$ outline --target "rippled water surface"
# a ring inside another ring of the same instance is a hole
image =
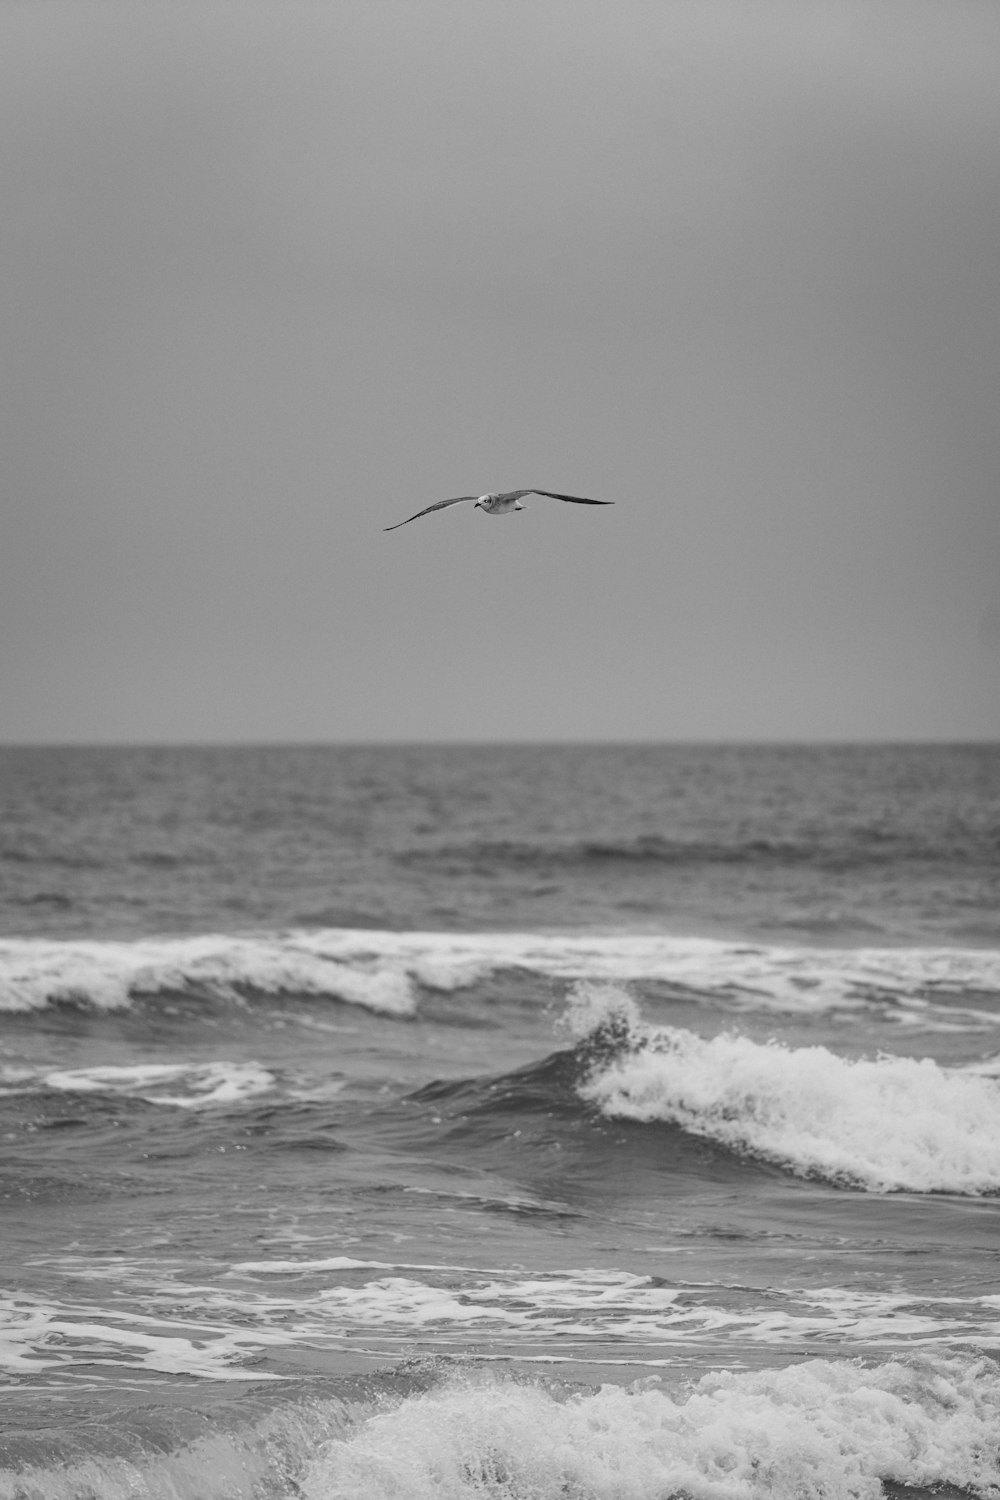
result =
[[[0,1370],[4,1455],[0,1496],[185,1495],[876,1496],[882,1486],[994,1495],[1000,1482],[1000,750],[994,747],[756,748],[688,747],[0,750]]]

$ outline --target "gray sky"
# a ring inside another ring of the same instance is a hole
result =
[[[342,0],[218,3],[7,0],[0,11],[0,422],[0,740],[1000,737],[1000,7],[986,0],[688,0]],[[497,520],[460,506],[387,535],[381,529],[440,497],[533,485],[616,501],[614,510],[529,500],[525,513]]]

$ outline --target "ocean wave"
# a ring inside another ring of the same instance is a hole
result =
[[[988,1358],[923,1356],[867,1366],[858,1361],[811,1360],[751,1373],[714,1372],[683,1388],[666,1387],[655,1377],[628,1386],[606,1385],[597,1390],[509,1377],[474,1365],[444,1374],[434,1366],[405,1367],[366,1381],[330,1383],[325,1393],[270,1406],[253,1392],[237,1411],[219,1408],[211,1424],[167,1407],[153,1411],[148,1440],[141,1417],[124,1427],[78,1428],[70,1445],[54,1437],[47,1456],[39,1443],[0,1473],[0,1500],[74,1500],[99,1493],[106,1500],[137,1500],[167,1493],[216,1500],[252,1491],[263,1499],[295,1494],[310,1500],[452,1500],[488,1496],[498,1500],[656,1500],[678,1495],[710,1500],[880,1500],[886,1483],[925,1493],[944,1486],[987,1500],[1000,1496],[1000,1370]]]
[[[300,1493],[296,1482],[324,1440],[348,1427],[353,1393],[274,1406],[252,1390],[245,1393],[237,1408],[215,1404],[211,1417],[176,1406],[153,1406],[99,1421],[73,1423],[68,1432],[52,1430],[20,1440],[13,1435],[4,1443],[5,1457],[0,1473],[0,1500],[164,1500],[228,1500],[251,1495],[257,1500],[281,1500]],[[417,1388],[417,1380],[386,1377],[386,1392]]]
[[[607,1117],[670,1123],[741,1153],[776,1163],[797,1174],[880,1192],[899,1190],[980,1195],[1000,1192],[1000,1088],[992,1078],[963,1070],[946,1070],[931,1060],[881,1056],[872,1060],[844,1060],[823,1046],[791,1048],[775,1042],[761,1045],[744,1036],[721,1034],[707,1040],[684,1029],[644,1025],[634,1003],[619,991],[582,989],[571,1008],[567,1023],[593,1061],[585,1080],[578,1085],[579,1095]]]
[[[982,1030],[1000,1025],[1000,951],[944,948],[848,949],[761,945],[640,933],[476,934],[301,929],[278,933],[156,938],[121,941],[0,939],[0,1010],[25,1012],[55,1004],[81,1004],[104,1010],[126,1009],[136,997],[188,991],[229,1000],[247,993],[309,995],[345,1002],[388,1015],[409,1016],[417,1012],[421,990],[450,992],[511,970],[549,982],[572,983],[582,980],[656,984],[727,1009],[799,1014],[870,1008],[899,1023],[939,1030]]]
[[[416,1005],[413,984],[404,964],[390,962],[334,933],[326,946],[321,934],[295,933],[237,936],[221,935],[112,941],[8,939],[0,942],[0,1010],[25,1012],[56,1004],[80,1004],[107,1011],[126,1009],[136,997],[192,991],[230,1000],[250,991],[268,995],[293,994],[321,996],[392,1015],[412,1015]]]
[[[763,839],[726,842],[674,839],[654,834],[642,834],[630,838],[547,840],[483,840],[409,849],[397,855],[398,862],[405,865],[454,867],[458,865],[495,867],[499,865],[574,868],[615,863],[676,865],[766,863],[816,863],[818,855],[817,845]]]
[[[449,870],[486,868],[492,871],[500,866],[572,871],[615,864],[681,867],[711,865],[808,866],[823,870],[846,871],[910,862],[936,863],[957,857],[991,859],[995,852],[987,837],[976,837],[969,830],[955,846],[922,836],[912,830],[904,832],[856,828],[838,837],[835,831],[811,829],[807,839],[784,839],[762,836],[722,839],[681,838],[645,833],[622,837],[592,837],[553,839],[479,839],[408,848],[395,855],[401,865]]]
[[[942,1360],[915,1365],[891,1363],[868,1369],[853,1363],[809,1362],[781,1370],[737,1375],[724,1372],[706,1376],[688,1391],[674,1396],[650,1385],[565,1395],[542,1385],[483,1379],[445,1386],[413,1397],[364,1420],[356,1432],[331,1440],[303,1477],[302,1493],[310,1500],[407,1496],[409,1500],[438,1500],[441,1496],[575,1497],[586,1500],[684,1495],[706,1500],[872,1500],[882,1492],[881,1479],[914,1486],[951,1484],[981,1496],[995,1496],[1000,1476],[995,1439],[1000,1412],[1000,1378],[991,1361]]]

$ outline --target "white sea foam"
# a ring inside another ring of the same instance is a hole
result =
[[[327,952],[311,933],[290,933],[240,937],[220,935],[136,940],[131,942],[12,939],[0,941],[0,1010],[27,1011],[55,1003],[82,1003],[104,1010],[126,1009],[135,996],[196,989],[231,1000],[248,988],[262,993],[319,995],[391,1014],[409,1015],[416,1005],[411,980],[403,966],[379,958],[378,954],[343,952],[335,941]]]
[[[800,1175],[814,1175],[880,1192],[895,1190],[981,1194],[1000,1192],[1000,1088],[996,1080],[961,1070],[946,1070],[931,1060],[881,1056],[873,1060],[847,1060],[820,1046],[793,1049],[777,1043],[762,1045],[742,1036],[723,1034],[707,1040],[684,1029],[644,1026],[633,1003],[620,993],[583,990],[569,1017],[579,1037],[613,1021],[628,1040],[609,1061],[596,1065],[580,1088],[581,1096],[609,1117],[668,1122],[742,1152],[775,1162]]]
[[[38,1297],[0,1295],[0,1371],[17,1376],[36,1376],[42,1372],[61,1372],[101,1365],[217,1380],[261,1380],[275,1377],[241,1368],[241,1362],[269,1343],[284,1342],[280,1335],[202,1320],[198,1317],[170,1318],[123,1308],[96,1308],[85,1303],[47,1302]]]
[[[838,1287],[798,1288],[698,1285],[615,1269],[586,1269],[530,1273],[445,1266],[372,1263],[339,1256],[320,1261],[252,1262],[214,1268],[211,1282],[191,1283],[184,1266],[118,1256],[103,1261],[68,1255],[35,1261],[80,1285],[110,1283],[116,1294],[110,1315],[91,1304],[85,1316],[92,1325],[127,1318],[145,1333],[151,1325],[181,1342],[190,1341],[192,1323],[213,1333],[200,1341],[211,1351],[205,1374],[232,1367],[233,1348],[225,1343],[213,1354],[214,1341],[228,1330],[237,1332],[242,1355],[298,1348],[362,1351],[385,1359],[414,1354],[460,1356],[481,1339],[490,1356],[553,1363],[622,1363],[659,1369],[696,1348],[714,1351],[770,1347],[814,1353],[827,1346],[885,1351],[963,1345],[987,1349],[1000,1343],[1000,1299],[986,1295],[917,1296],[905,1292]],[[40,1340],[31,1357],[46,1358],[50,1321],[23,1327],[18,1348],[25,1352],[34,1336]],[[47,1316],[65,1326],[82,1311],[49,1309]]]
[[[524,1355],[531,1350],[547,1358],[567,1356],[567,1348],[599,1360],[626,1342],[635,1361],[662,1348],[685,1348],[740,1339],[750,1344],[807,1347],[815,1343],[859,1344],[900,1347],[962,1342],[993,1347],[1000,1338],[1000,1309],[990,1297],[920,1299],[912,1296],[836,1288],[765,1292],[749,1287],[696,1287],[665,1284],[664,1279],[619,1271],[585,1270],[533,1275],[499,1273],[487,1278],[469,1272],[459,1280],[444,1275],[432,1281],[406,1276],[383,1276],[352,1286],[335,1285],[314,1292],[313,1311],[356,1328],[397,1336],[403,1349],[414,1335],[429,1336],[435,1348],[460,1347],[469,1333],[478,1330]]]
[[[415,1011],[420,987],[449,992],[505,970],[519,970],[555,981],[659,982],[729,1009],[805,1013],[874,1007],[900,1022],[940,1029],[981,1029],[1000,1025],[1000,1014],[977,998],[1000,995],[1000,951],[933,948],[887,949],[832,949],[746,944],[648,934],[405,933],[337,930],[301,930],[281,933],[143,939],[129,942],[25,939],[0,940],[0,1010],[29,1010],[60,1002],[85,1003],[101,1009],[124,1009],[134,996],[195,989],[231,999],[244,991],[324,996],[389,1014],[406,1015]]]
[[[0,1473],[0,1500],[77,1500],[84,1495],[120,1500],[162,1496],[223,1500],[238,1494],[297,1495],[319,1500],[608,1500],[660,1500],[679,1493],[695,1500],[881,1500],[883,1479],[917,1487],[952,1486],[987,1500],[998,1495],[997,1423],[1000,1419],[997,1367],[988,1360],[924,1359],[875,1365],[813,1361],[753,1374],[715,1373],[680,1391],[649,1381],[586,1393],[474,1371],[428,1390],[401,1396],[397,1381],[375,1396],[283,1405],[235,1430],[201,1424],[196,1437],[178,1412],[176,1442],[145,1448],[131,1437],[123,1454],[84,1451],[79,1437],[48,1464],[36,1458]]]
[[[19,1066],[0,1067],[0,1095],[47,1089],[58,1092],[118,1094],[142,1099],[149,1103],[191,1109],[234,1104],[273,1090],[276,1076],[256,1062],[213,1061],[205,1063],[103,1065],[86,1068],[49,1070]]]
[[[913,1486],[954,1485],[986,1498],[1000,1494],[1000,1375],[991,1360],[938,1359],[863,1368],[859,1363],[816,1361],[750,1374],[715,1373],[674,1396],[645,1382],[638,1389],[604,1385],[597,1393],[564,1395],[537,1385],[484,1378],[433,1390],[371,1415],[352,1434],[329,1441],[305,1475],[301,1491],[309,1500],[456,1499],[467,1496],[641,1500],[680,1494],[708,1500],[878,1500],[882,1478]]]

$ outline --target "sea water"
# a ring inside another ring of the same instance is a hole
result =
[[[3,749],[0,759],[0,1497],[502,1497],[506,1500],[867,1497],[921,1491],[1000,1496],[1000,747],[523,747]]]

